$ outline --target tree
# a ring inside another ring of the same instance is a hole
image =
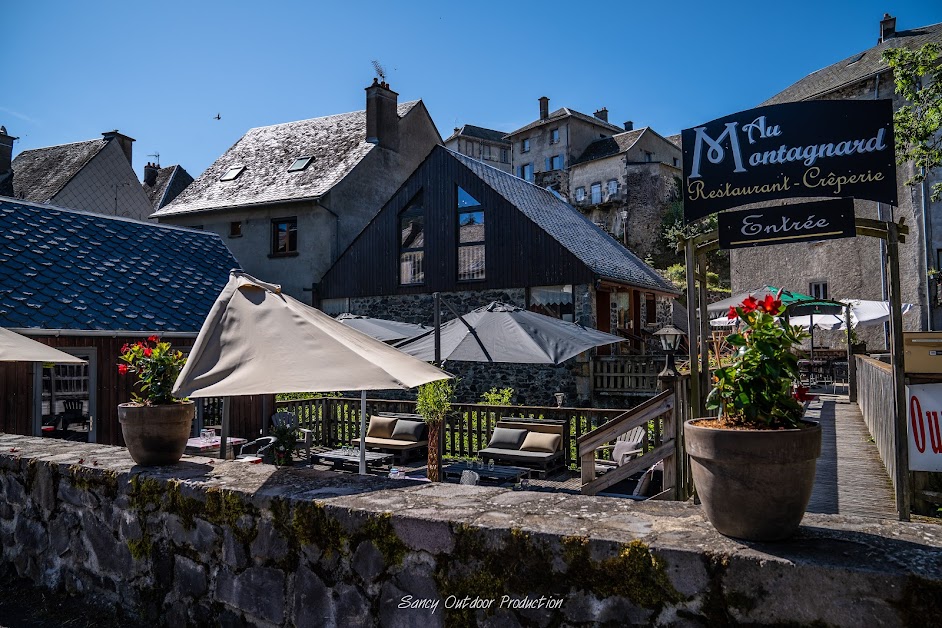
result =
[[[418,390],[416,412],[422,416],[428,427],[427,478],[434,482],[440,481],[440,459],[441,453],[439,449],[440,433],[442,426],[450,411],[454,394],[454,383],[448,379],[434,381],[420,386]]]
[[[915,174],[905,182],[908,186],[924,182],[933,170],[942,164],[942,81],[942,67],[940,63],[940,45],[928,43],[918,49],[894,48],[884,51],[882,59],[893,69],[896,93],[906,99],[907,104],[899,108],[894,115],[897,160],[900,165],[911,160],[915,166]],[[935,183],[931,190],[931,200],[936,201],[942,199],[942,183]]]

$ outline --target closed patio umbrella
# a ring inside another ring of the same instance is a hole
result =
[[[365,391],[398,388],[406,389],[452,376],[341,323],[324,313],[281,293],[279,286],[262,282],[242,272],[233,271],[227,284],[213,306],[198,335],[186,364],[175,383],[174,394],[181,397],[206,397],[299,392],[361,391],[361,433],[366,433]],[[365,475],[365,439],[361,439],[360,473]]]
[[[11,362],[39,362],[85,364],[86,360],[73,356],[4,328],[0,328],[0,361]]]
[[[358,330],[378,340],[385,342],[399,341],[417,336],[429,331],[429,328],[422,325],[401,322],[346,313],[336,315],[336,319],[343,324]]]

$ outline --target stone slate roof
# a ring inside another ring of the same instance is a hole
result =
[[[489,186],[555,239],[600,277],[664,293],[680,294],[672,284],[660,276],[656,271],[556,194],[496,168],[442,147]]]
[[[229,270],[240,266],[217,234],[23,202],[0,197],[0,323],[1,327],[81,330],[197,332],[228,279]]]
[[[376,145],[366,142],[366,111],[353,112],[251,129],[172,202],[151,215],[155,217],[293,200],[314,199],[324,195],[350,172]],[[290,165],[300,156],[314,156],[313,160],[302,172],[287,172]],[[246,166],[240,175],[232,181],[219,181],[230,167]],[[398,104],[399,118],[409,113],[421,100]]]
[[[194,179],[182,166],[175,165],[159,168],[156,180],[153,186],[142,183],[143,188],[155,211],[166,205],[176,198]]]
[[[631,149],[641,136],[649,128],[645,127],[643,128],[617,134],[613,136],[599,139],[591,143],[585,150],[571,165],[574,165],[619,154],[624,153]]]
[[[466,124],[464,125],[444,141],[446,142],[460,136],[469,137],[502,144],[510,145],[509,141],[505,139],[506,133],[501,131]]]
[[[875,46],[815,72],[805,77],[761,104],[769,105],[813,99],[826,93],[859,81],[889,69],[881,58],[883,51],[892,48],[906,47],[914,49],[930,42],[942,43],[942,23],[898,32],[894,36]],[[892,85],[887,85],[887,95],[893,90]]]
[[[506,135],[505,139],[523,132],[548,124],[560,122],[567,117],[571,117],[585,121],[618,133],[624,131],[624,129],[615,125],[611,124],[593,116],[590,116],[568,108],[561,108],[549,114],[546,120],[537,120]]]
[[[48,202],[93,158],[108,144],[107,139],[92,140],[22,151],[12,160],[12,197],[35,202]]]
[[[680,133],[664,137],[670,142],[679,148],[682,148],[682,135]]]

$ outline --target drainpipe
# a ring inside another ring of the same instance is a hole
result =
[[[933,305],[931,296],[932,282],[928,274],[929,269],[933,258],[932,253],[932,242],[930,217],[928,213],[926,200],[927,188],[927,183],[925,177],[921,185],[921,210],[923,222],[923,242],[925,250],[926,270],[925,274],[927,323],[926,328],[927,331],[934,331],[934,326]],[[922,171],[923,178],[926,176],[926,170],[923,166]]]

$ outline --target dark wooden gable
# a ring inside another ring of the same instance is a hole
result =
[[[436,147],[371,222],[325,274],[319,287],[319,298],[336,298],[516,288],[546,285],[592,283],[596,277],[585,264],[440,146]],[[458,235],[457,190],[459,186],[481,203],[485,213],[485,279],[477,281],[457,281],[457,243]],[[404,286],[399,285],[399,214],[419,192],[423,193],[425,213],[424,284]]]

